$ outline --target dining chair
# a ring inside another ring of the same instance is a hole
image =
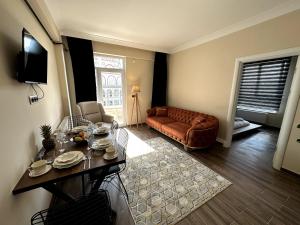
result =
[[[113,136],[114,139],[116,134],[116,133],[119,127],[119,125],[117,121],[113,120],[111,126],[111,132]]]
[[[116,145],[118,149],[121,153],[125,160],[125,163],[118,165],[110,167],[108,171],[104,180],[104,183],[107,184],[103,186],[106,187],[107,187],[108,184],[112,184],[113,185],[125,195],[128,201],[128,194],[126,189],[124,185],[120,176],[121,173],[125,170],[126,166],[126,153],[128,141],[128,133],[124,128],[120,128],[117,133],[116,142],[117,145]],[[115,184],[114,181],[115,178],[118,178],[119,183],[121,186],[121,187]]]
[[[99,191],[88,194],[90,195],[83,196],[76,200],[77,201],[67,203],[62,205],[58,205],[38,212],[32,216],[31,221],[31,225],[94,225],[98,225],[100,224],[105,225],[109,225],[113,224],[113,213],[111,207],[109,196],[107,191],[103,190],[99,190]]]
[[[68,130],[70,130],[75,127],[78,126],[87,126],[92,122],[81,117],[83,116],[80,115],[72,115],[68,117]]]

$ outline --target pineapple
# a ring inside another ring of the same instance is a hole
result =
[[[51,138],[51,134],[52,130],[50,125],[42,125],[40,128],[42,137],[44,138],[42,142],[42,144],[46,151],[53,149],[55,146],[55,142],[53,138]]]

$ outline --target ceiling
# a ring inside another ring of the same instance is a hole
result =
[[[275,17],[300,8],[300,0],[147,0],[45,0],[47,6],[61,34],[91,39],[105,42],[158,51],[169,52],[175,52],[227,34]]]

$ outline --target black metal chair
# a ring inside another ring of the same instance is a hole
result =
[[[113,120],[113,121],[110,128],[111,129],[111,133],[113,137],[114,140],[116,138],[116,134],[119,127],[119,125],[117,121]]]
[[[31,221],[31,225],[100,225],[109,225],[113,224],[113,213],[111,209],[111,205],[107,191],[103,190],[99,190],[90,194],[86,196],[83,196],[74,202],[67,203],[62,205],[52,207],[48,209],[40,211],[32,216]]]
[[[109,184],[111,184],[123,193],[126,197],[128,200],[128,194],[126,189],[121,179],[120,174],[125,170],[126,166],[126,153],[128,141],[128,133],[124,128],[120,128],[118,131],[116,139],[117,146],[119,149],[119,154],[121,151],[121,153],[125,159],[125,163],[118,165],[110,167],[107,173],[103,183],[105,184],[103,186],[105,190]],[[114,183],[114,179],[117,178],[118,178],[119,183],[121,186],[121,187]],[[120,187],[121,189],[118,188]]]
[[[115,120],[113,120],[111,127],[112,134],[113,133],[117,132],[116,131],[119,127],[119,125],[117,121]]]
[[[116,136],[116,142],[119,154],[120,152],[125,159],[125,163],[124,163],[120,165],[113,166],[108,169],[105,174],[105,177],[103,181],[100,182],[104,184],[100,187],[102,187],[105,189],[107,189],[108,184],[111,184],[124,194],[128,200],[128,194],[122,181],[120,175],[121,172],[125,170],[126,166],[126,152],[128,141],[128,133],[124,128],[120,128],[117,133]],[[90,174],[90,180],[96,180],[95,185],[97,189],[100,185],[99,177],[102,177],[97,173],[93,173],[95,174]],[[121,187],[116,184],[113,182],[115,178],[118,178],[119,183]]]
[[[95,183],[94,188],[91,189],[94,190],[99,189],[95,187],[98,186],[100,186],[102,181],[105,177],[106,172],[102,170],[94,172],[91,172],[88,177],[90,183]],[[118,122],[115,120],[113,120],[110,127],[111,131],[112,139],[116,140],[117,129],[118,131],[119,126]],[[82,191],[84,195],[85,193],[85,179],[83,174],[82,176]],[[96,183],[95,180],[98,180]]]

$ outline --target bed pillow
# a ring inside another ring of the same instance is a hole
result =
[[[157,107],[156,110],[156,116],[166,116],[164,117],[168,116],[168,112],[167,108],[161,107]]]

